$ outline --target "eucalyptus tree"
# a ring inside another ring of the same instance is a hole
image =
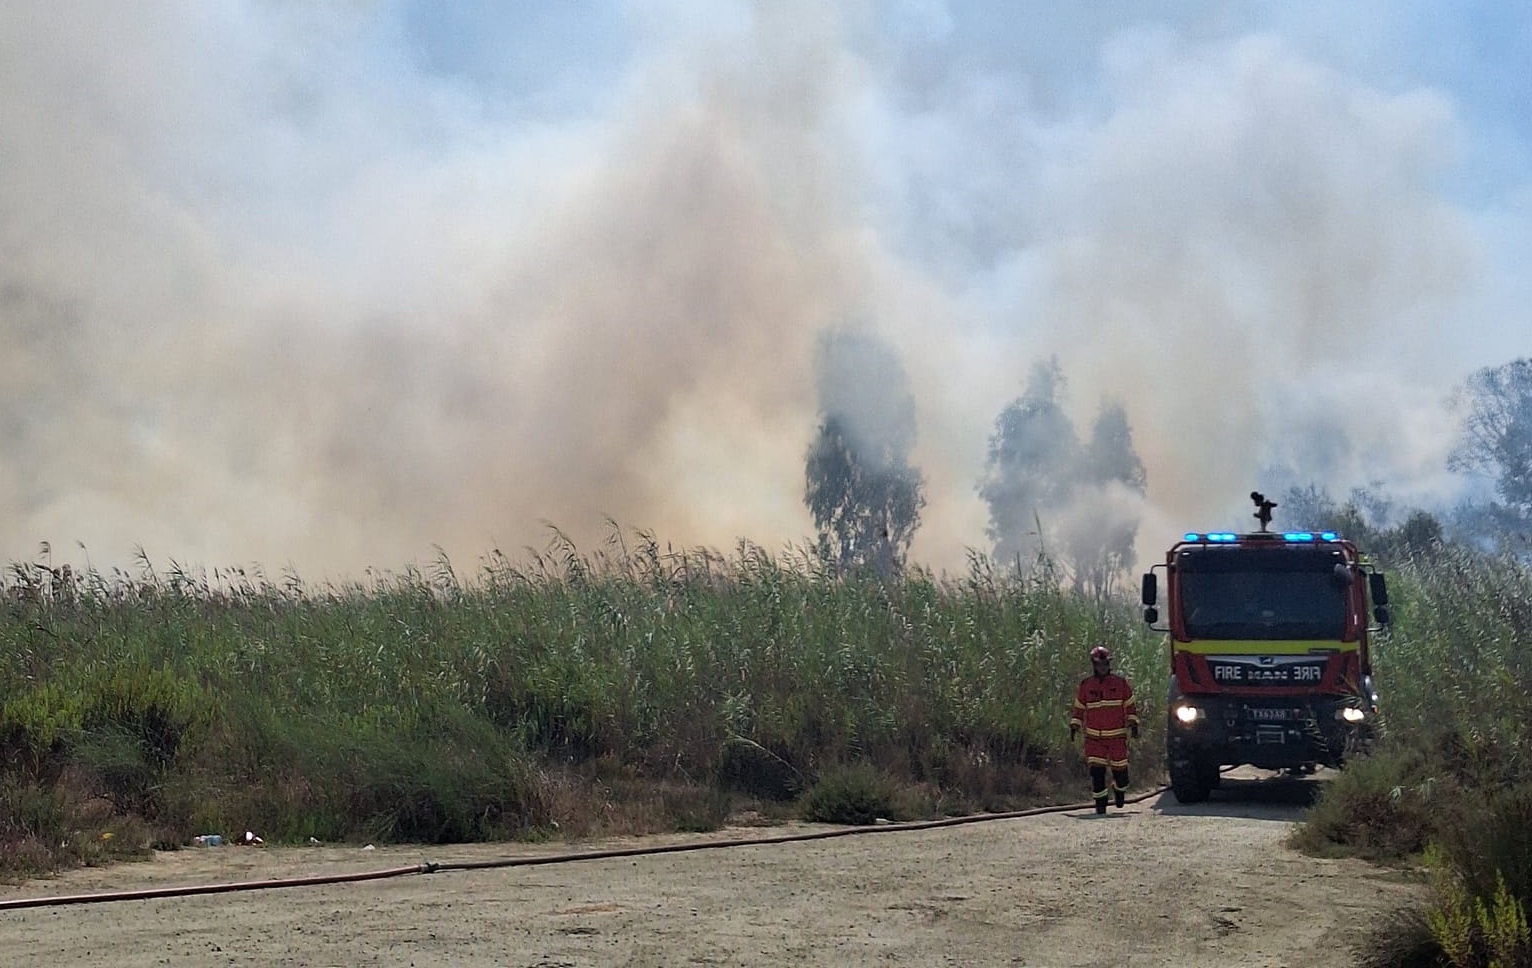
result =
[[[863,331],[840,329],[821,337],[817,362],[819,425],[805,457],[805,503],[812,516],[825,557],[841,572],[867,567],[886,577],[902,571],[926,501],[923,476],[908,460],[916,435],[915,404],[902,363],[893,349],[884,341]]]

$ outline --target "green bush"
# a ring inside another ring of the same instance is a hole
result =
[[[512,839],[547,822],[536,765],[512,737],[462,707],[444,707],[413,717],[377,710],[362,716],[315,712],[301,718],[275,715],[255,707],[241,706],[233,710],[238,732],[228,738],[226,770],[233,782],[216,808],[203,807],[191,815],[198,830],[259,830],[267,840],[302,840],[443,843]]]
[[[802,773],[781,753],[770,750],[751,740],[740,737],[731,737],[720,750],[716,779],[722,787],[767,800],[779,802],[791,801],[802,791],[804,780]]]
[[[68,762],[71,745],[81,733],[83,718],[83,703],[78,691],[57,683],[47,682],[8,698],[0,707],[0,768],[21,779],[49,783],[56,782]]]
[[[1425,916],[1433,938],[1452,968],[1525,968],[1532,963],[1532,934],[1529,930],[1524,902],[1509,891],[1503,878],[1498,878],[1492,892],[1487,896],[1475,893],[1444,857],[1432,856],[1431,863],[1436,902]]]
[[[351,812],[366,821],[350,835],[362,834],[368,840],[436,844],[474,842],[514,838],[526,828],[538,826],[546,821],[538,808],[534,770],[501,739],[473,742],[470,737],[448,733],[442,735],[378,737],[369,743],[350,780]]]
[[[0,775],[0,880],[18,879],[71,866],[92,865],[147,856],[156,839],[140,821],[133,817],[105,817],[89,799],[81,799],[69,785],[49,786]]]
[[[854,825],[869,825],[881,820],[903,820],[897,805],[898,787],[889,777],[867,763],[855,763],[831,768],[820,777],[803,796],[802,814],[805,821]]]
[[[1452,968],[1434,934],[1430,922],[1431,910],[1423,905],[1411,905],[1386,914],[1368,928],[1365,945],[1358,951],[1358,963],[1365,968]]]
[[[1294,846],[1320,856],[1356,856],[1378,862],[1405,862],[1426,849],[1440,813],[1451,801],[1442,781],[1430,772],[1429,764],[1419,750],[1395,742],[1382,744],[1373,754],[1349,761],[1345,769],[1324,788],[1291,839]]]
[[[1468,893],[1477,900],[1487,900],[1503,889],[1523,902],[1532,897],[1532,782],[1523,782],[1513,787],[1467,790],[1462,800],[1442,815],[1434,840],[1443,863],[1450,868]]]

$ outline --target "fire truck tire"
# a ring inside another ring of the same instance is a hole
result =
[[[1172,760],[1169,768],[1171,791],[1180,804],[1193,804],[1206,801],[1219,776],[1216,762],[1209,767],[1209,761],[1203,757],[1195,757],[1182,761]]]
[[[1216,789],[1220,786],[1222,774],[1218,762],[1210,758],[1205,758],[1198,761],[1198,767],[1202,772],[1208,789]]]

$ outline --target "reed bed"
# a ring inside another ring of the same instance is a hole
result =
[[[820,779],[849,764],[869,768],[900,791],[904,811],[929,815],[1025,805],[1078,795],[1084,768],[1067,741],[1067,712],[1089,643],[1112,642],[1124,673],[1158,683],[1164,648],[1129,603],[1069,593],[1047,569],[1003,570],[977,555],[957,577],[914,571],[895,581],[836,576],[810,553],[740,544],[730,552],[663,547],[652,535],[614,530],[609,540],[589,554],[560,538],[525,562],[492,553],[465,577],[447,559],[338,586],[235,570],[156,569],[143,557],[137,573],[66,573],[36,563],[12,566],[0,626],[0,840],[44,844],[60,822],[79,826],[73,858],[89,860],[107,826],[138,823],[136,840],[168,846],[205,831],[258,831],[265,840],[442,841],[532,837],[613,827],[717,826],[732,809],[785,810]],[[1158,688],[1143,695],[1145,721],[1155,733]]]

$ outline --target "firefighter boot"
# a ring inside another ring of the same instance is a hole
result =
[[[1125,804],[1125,792],[1129,783],[1129,777],[1127,768],[1113,770],[1112,782],[1111,786],[1115,797],[1115,804],[1120,810]]]
[[[1107,807],[1108,807],[1106,798],[1103,796],[1097,798],[1095,802],[1095,813],[1099,815],[1103,815],[1107,813]]]

